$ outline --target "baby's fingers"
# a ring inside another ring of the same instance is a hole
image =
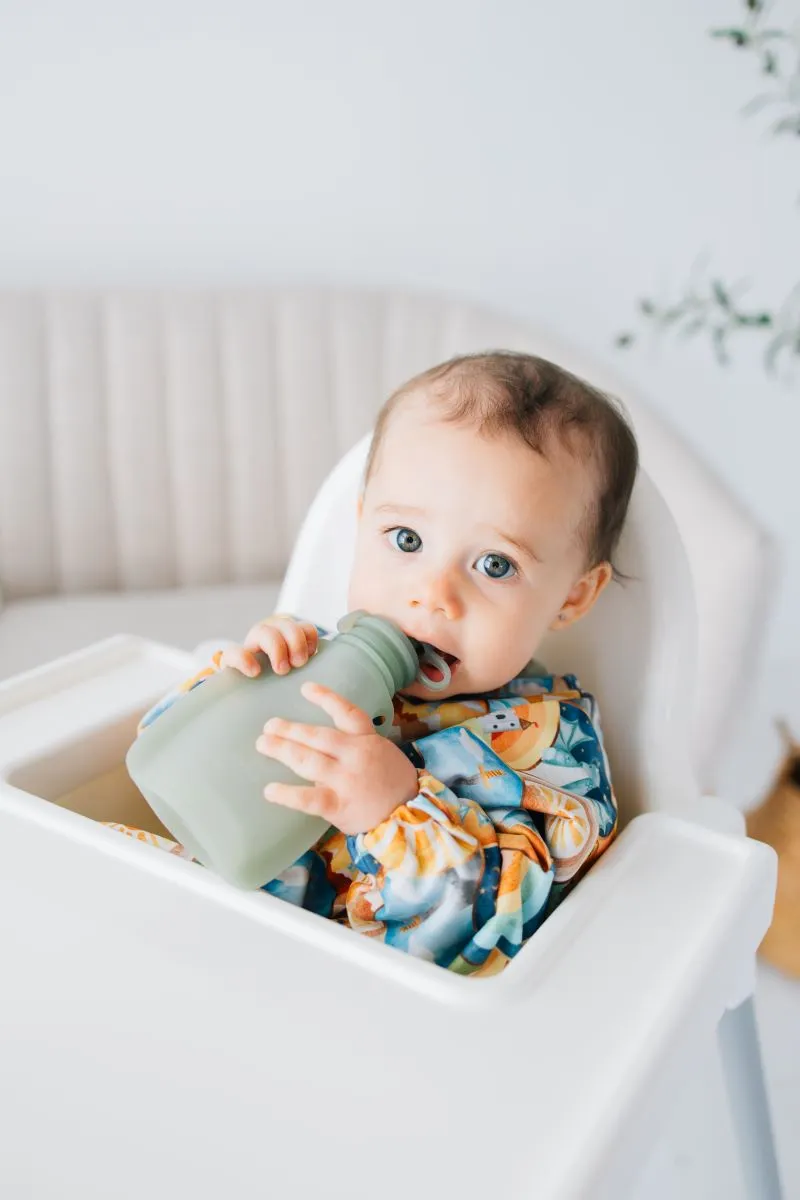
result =
[[[316,749],[303,743],[297,742],[264,732],[256,741],[256,749],[265,756],[277,759],[297,775],[312,782],[324,781],[337,771],[338,765],[335,759]]]
[[[261,673],[261,664],[256,655],[244,647],[238,646],[230,646],[224,650],[219,663],[223,667],[231,667],[250,677],[254,677]]]
[[[245,639],[245,649],[262,650],[268,657],[273,669],[278,673],[286,673],[290,668],[303,666],[316,651],[318,638],[315,627],[305,623],[301,624],[288,617],[273,617],[254,626]]]
[[[264,792],[265,798],[270,802],[325,819],[333,825],[340,807],[339,797],[332,788],[318,785],[299,786],[275,782],[268,785]]]
[[[318,633],[316,628],[311,622],[300,622],[291,617],[283,617],[278,615],[269,619],[268,625],[275,627],[283,636],[291,665],[296,668],[302,666],[315,654],[318,647]]]

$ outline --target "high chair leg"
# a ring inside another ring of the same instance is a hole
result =
[[[747,1001],[725,1014],[718,1027],[718,1040],[735,1133],[745,1181],[747,1197],[751,1200],[781,1200],[782,1194],[776,1152],[765,1083],[753,1001],[751,996]]]

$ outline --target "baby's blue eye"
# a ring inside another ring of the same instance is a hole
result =
[[[397,527],[387,531],[387,535],[390,539],[395,547],[407,553],[412,553],[419,549],[422,544],[421,539],[417,533],[411,529],[406,527]],[[393,535],[397,535],[396,540]]]
[[[486,562],[486,570],[482,572],[488,577],[494,579],[505,579],[513,577],[516,573],[516,567],[505,557],[495,553],[487,553],[477,560],[477,565]]]

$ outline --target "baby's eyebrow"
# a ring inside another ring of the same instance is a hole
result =
[[[517,549],[521,553],[531,558],[537,562],[541,563],[542,561],[532,549],[532,548],[518,539],[494,527],[493,532],[497,533],[500,537]]]
[[[384,503],[375,509],[376,512],[396,512],[400,513],[404,512],[409,513],[413,513],[419,515],[424,515],[426,510],[416,506],[395,504],[391,503]]]

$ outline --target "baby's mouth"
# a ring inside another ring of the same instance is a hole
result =
[[[449,685],[460,661],[456,656],[442,650],[431,643],[422,642],[412,637],[411,639],[419,658],[419,668],[416,681],[434,691],[441,691]]]

